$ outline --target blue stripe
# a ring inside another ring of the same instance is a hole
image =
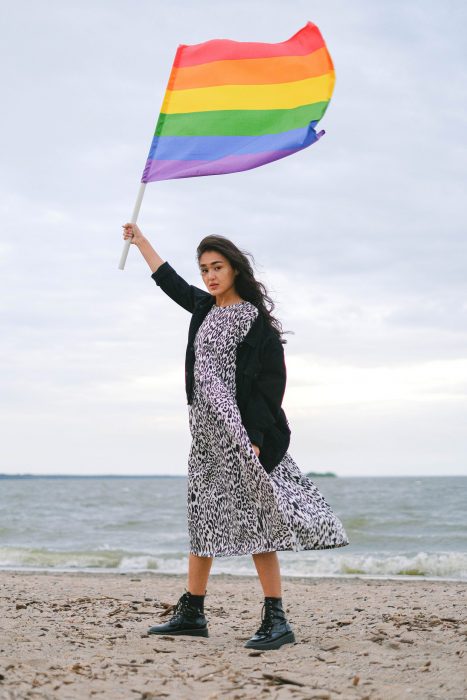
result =
[[[231,155],[245,155],[268,151],[298,149],[307,147],[316,141],[317,137],[314,128],[318,121],[312,121],[308,126],[301,128],[276,134],[253,136],[154,136],[151,146],[148,159],[155,160],[214,160]]]

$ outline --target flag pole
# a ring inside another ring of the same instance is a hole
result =
[[[141,182],[130,223],[136,223],[139,213],[146,186],[146,182]],[[122,270],[124,269],[128,253],[131,243],[131,237],[124,241],[124,245],[120,260],[118,269]]]

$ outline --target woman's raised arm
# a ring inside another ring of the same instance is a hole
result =
[[[168,261],[164,261],[155,251],[148,240],[144,236],[136,224],[128,223],[123,225],[124,231],[123,236],[125,240],[131,238],[133,244],[137,245],[148,264],[152,272],[152,277],[156,284],[161,287],[168,296],[185,309],[191,313],[193,313],[195,307],[198,302],[206,298],[212,298],[211,294],[185,281],[172,267]]]
[[[154,249],[149,241],[145,238],[137,225],[133,223],[126,223],[123,227],[124,231],[122,236],[126,240],[131,237],[131,243],[136,245],[150,267],[152,273],[154,273],[164,261]]]

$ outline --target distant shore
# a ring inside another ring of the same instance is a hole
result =
[[[35,697],[47,699],[105,697],[148,700],[154,698],[200,699],[265,697],[334,700],[398,700],[409,695],[414,700],[439,697],[447,700],[464,697],[464,652],[467,629],[464,603],[465,583],[432,581],[304,578],[283,577],[282,598],[297,641],[276,651],[253,653],[242,646],[259,626],[263,598],[258,579],[222,574],[210,577],[205,604],[210,630],[209,638],[147,636],[147,627],[168,619],[160,614],[186,590],[185,574],[127,573],[102,575],[89,572],[72,573],[0,571],[2,631],[0,671],[0,689],[12,697],[26,697],[31,690]]]

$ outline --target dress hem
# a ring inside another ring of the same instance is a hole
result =
[[[339,544],[318,546],[316,547],[279,547],[281,548],[275,547],[271,549],[266,549],[243,551],[232,553],[199,553],[190,551],[190,554],[201,557],[218,557],[241,556],[245,556],[251,554],[257,554],[278,551],[292,551],[296,552],[305,551],[315,551],[339,548],[350,545],[350,540]]]

